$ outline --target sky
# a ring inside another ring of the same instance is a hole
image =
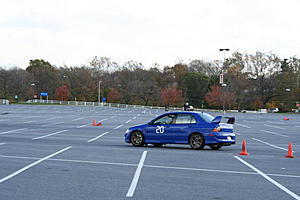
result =
[[[150,67],[157,62],[160,66],[173,65],[180,59],[186,61],[193,59],[203,59],[208,60],[223,59],[223,53],[218,50],[222,48],[230,48],[228,55],[235,51],[253,53],[257,51],[266,52],[272,52],[283,58],[288,58],[293,56],[300,57],[300,0],[183,0],[153,0],[149,1],[141,0],[0,0],[0,66],[9,68],[15,66],[26,68],[32,59],[43,59],[57,66],[77,66],[86,65],[95,57],[108,57],[120,64],[132,60],[143,63],[145,67]]]

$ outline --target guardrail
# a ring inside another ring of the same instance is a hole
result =
[[[165,108],[166,107],[152,106],[132,105],[127,104],[109,103],[90,102],[78,101],[69,101],[49,100],[43,100],[35,99],[33,100],[29,100],[25,103],[42,103],[55,104],[66,105],[85,106],[105,107],[109,107],[128,108],[137,108],[156,109],[160,109],[164,110]],[[220,112],[223,110],[210,109],[206,109],[194,108],[194,111],[209,112]],[[179,110],[183,110],[183,108],[181,107],[169,107],[168,110],[171,111]],[[267,112],[255,111],[245,110],[242,112],[247,113],[265,113]],[[226,110],[226,112],[234,113],[238,113],[240,111],[238,110]]]

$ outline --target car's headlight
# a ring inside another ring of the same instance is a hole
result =
[[[125,133],[128,133],[130,130],[128,128]]]

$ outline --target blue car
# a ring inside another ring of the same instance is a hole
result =
[[[221,123],[222,116],[212,117],[210,114],[202,112],[169,112],[157,117],[151,121],[149,123],[132,127],[127,130],[125,134],[125,141],[128,143],[132,143],[133,146],[141,146],[149,144],[159,147],[165,144],[189,144],[194,149],[202,149],[206,145],[215,150],[219,149],[224,146],[235,144],[237,138],[233,132],[233,125],[236,118],[229,117],[226,123]]]

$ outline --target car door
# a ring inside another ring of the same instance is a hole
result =
[[[163,142],[168,143],[187,143],[188,139],[188,137],[190,133],[196,124],[196,120],[193,114],[185,113],[180,113],[176,115],[176,118],[174,122],[167,127],[167,131],[163,138]]]
[[[174,122],[175,118],[175,114],[166,114],[148,124],[145,131],[146,133],[145,138],[146,136],[146,142],[149,143],[162,143],[164,136],[168,133],[170,125]]]

